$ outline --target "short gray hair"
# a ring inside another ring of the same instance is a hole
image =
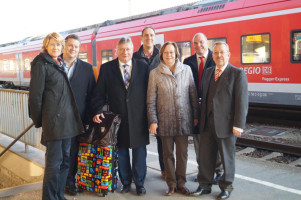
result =
[[[222,41],[216,41],[213,46],[213,50],[215,47],[215,46],[220,45],[225,45],[228,52],[230,52],[229,46],[226,42]]]
[[[198,33],[196,33],[193,38],[192,41],[193,43],[195,38],[195,37],[199,35],[199,36],[203,36],[207,42],[207,38],[206,35],[200,32]]]
[[[124,37],[120,38],[120,39],[117,44],[117,48],[118,50],[118,46],[121,44],[128,43],[130,43],[132,47],[134,47],[132,41],[130,37]]]

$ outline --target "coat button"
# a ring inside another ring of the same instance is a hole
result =
[[[60,114],[57,114],[58,117],[60,117]]]

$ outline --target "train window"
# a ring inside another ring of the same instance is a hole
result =
[[[211,50],[213,50],[213,47],[214,43],[218,41],[227,42],[226,37],[222,37],[218,38],[213,38],[207,39],[208,41],[208,48]]]
[[[191,42],[189,41],[185,41],[183,42],[175,42],[177,43],[180,55],[180,60],[182,63],[184,59],[190,56],[191,56]]]
[[[24,69],[28,71],[30,70],[30,59],[26,58],[24,61]]]
[[[8,70],[8,60],[3,60],[3,70],[6,71]]]
[[[113,52],[110,48],[109,50],[102,50],[101,53],[102,64],[103,64],[109,61],[113,60]]]
[[[80,58],[78,59],[84,60],[82,61],[88,62],[87,53],[85,52],[80,52],[78,57]]]
[[[270,63],[271,54],[270,41],[270,34],[268,33],[262,33],[264,34],[259,34],[245,35],[241,36],[241,45],[242,51],[241,58],[242,64],[251,64],[258,63],[256,64]]]
[[[9,70],[13,71],[14,69],[14,61],[13,60],[9,60]]]
[[[301,61],[301,30],[295,30],[291,32],[291,62],[296,63],[300,63]]]

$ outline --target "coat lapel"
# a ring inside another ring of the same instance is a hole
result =
[[[130,82],[128,90],[129,93],[132,89],[130,88],[134,87],[131,85],[134,84],[135,80],[138,75],[138,73],[139,69],[138,71],[139,66],[137,66],[137,64],[136,60],[132,59],[132,68]]]
[[[78,72],[82,71],[79,69],[81,66],[80,61],[78,58],[75,67],[74,65],[75,68],[71,77],[70,81],[72,81],[74,78],[75,77],[77,76]]]
[[[203,91],[204,89],[203,94],[206,95],[202,97],[208,96],[207,95],[207,94],[210,82],[213,74],[215,70],[215,67],[210,67],[212,68],[208,68],[206,71],[206,75],[202,77],[206,78],[205,79],[203,83],[204,84],[203,87]]]
[[[211,60],[213,60],[212,56],[212,52],[209,48],[208,50],[208,54],[204,69],[209,67],[209,62],[210,64]]]
[[[119,60],[117,59],[116,58],[112,66],[113,73],[116,74],[117,78],[118,78],[119,82],[124,89],[126,90],[125,87],[123,78],[122,74],[120,70],[119,64]]]
[[[197,60],[197,56],[196,53],[193,60],[192,58],[192,65],[195,71],[198,72],[198,67]]]

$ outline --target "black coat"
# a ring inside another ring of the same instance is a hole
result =
[[[74,70],[70,80],[71,87],[75,98],[80,115],[82,120],[84,124],[88,124],[92,117],[92,113],[89,112],[88,108],[90,104],[92,93],[93,90],[96,84],[95,76],[94,75],[92,65],[77,58],[77,62]]]
[[[128,90],[126,90],[121,72],[119,66],[119,62],[117,58],[102,65],[100,69],[97,85],[94,91],[91,104],[95,115],[103,112],[102,108],[106,104],[106,100],[108,100],[109,107],[111,112],[121,115],[121,124],[118,133],[118,145],[122,147],[131,148],[140,147],[149,144],[149,137],[147,117],[146,97],[148,80],[148,66],[144,63],[138,60],[132,59],[132,67],[130,84]]]
[[[198,94],[200,94],[199,81],[199,76],[197,59],[196,54],[193,54],[193,55],[185,59],[184,60],[184,64],[189,65],[191,68],[193,75],[196,88],[197,88]],[[207,68],[211,67],[215,67],[215,63],[212,57],[212,52],[209,48],[208,50],[208,56],[206,62],[204,66],[204,71]],[[202,79],[203,79],[204,74],[203,72]]]
[[[78,135],[83,132],[83,127],[79,112],[78,111],[75,99],[67,76],[63,70],[48,54],[40,53],[33,61],[31,64],[31,76],[29,92],[29,100],[30,116],[34,123],[36,128],[42,127],[43,131],[43,136],[46,141],[70,138]]]
[[[149,66],[149,71],[150,71],[155,68],[160,64],[159,51],[159,50],[155,45],[154,47],[153,54],[149,60],[147,57],[146,58],[143,52],[143,46],[142,44],[138,51],[133,54],[133,58],[134,58],[141,61],[145,63]]]

